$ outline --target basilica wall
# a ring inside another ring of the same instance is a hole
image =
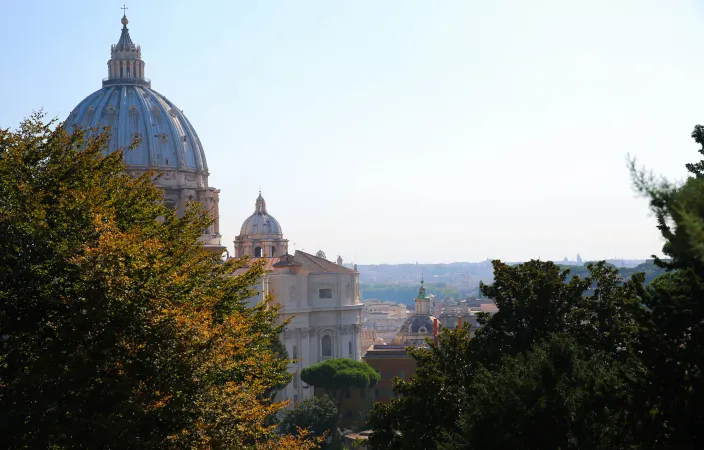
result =
[[[308,289],[311,294],[310,297],[312,307],[326,307],[331,305],[344,306],[359,304],[359,297],[358,274],[336,273],[338,274],[311,274],[308,278]]]

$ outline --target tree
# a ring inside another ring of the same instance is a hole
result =
[[[337,407],[338,413],[335,428],[336,431],[342,411],[342,406],[346,391],[351,388],[358,388],[363,389],[369,386],[375,385],[381,378],[379,374],[370,366],[366,362],[361,362],[346,358],[334,358],[326,360],[303,369],[301,373],[301,380],[310,385],[316,387],[323,388],[331,399],[337,398]]]
[[[325,436],[325,441],[329,442],[332,436],[337,422],[338,412],[334,402],[328,396],[312,397],[297,404],[290,410],[286,412],[279,426],[281,432],[295,436],[298,432],[298,429],[308,429],[312,435],[320,437]]]
[[[634,436],[629,432],[630,410],[626,406],[632,402],[627,378],[623,373],[627,368],[607,354],[599,353],[591,354],[567,335],[559,333],[525,353],[505,357],[502,365],[494,372],[482,367],[473,377],[468,388],[471,400],[464,403],[457,430],[444,434],[438,447],[443,450],[520,448],[525,449],[618,449],[641,448],[634,443]]]
[[[326,256],[325,252],[321,250],[320,250],[316,253],[315,257],[316,256],[323,259],[327,259]]]
[[[198,243],[201,233],[210,223],[209,215],[194,205],[180,218],[163,204],[161,191],[152,185],[152,173],[136,178],[125,175],[121,151],[103,157],[109,133],[97,130],[90,138],[83,129],[67,130],[34,114],[15,131],[0,130],[0,323],[0,435],[5,447],[14,448],[215,448],[311,448],[299,437],[280,437],[265,420],[284,406],[270,400],[266,390],[288,380],[287,359],[275,353],[273,344],[286,323],[280,324],[277,307],[268,299],[251,309],[244,301],[255,294],[254,285],[264,272],[261,264],[255,264],[241,276],[233,276],[235,270],[247,267],[245,260],[222,261]]]
[[[393,387],[396,395],[389,404],[375,403],[369,422],[373,432],[369,439],[370,448],[394,450],[416,449],[422,450],[435,448],[443,434],[452,429],[459,415],[467,379],[471,372],[470,367],[472,363],[469,358],[470,331],[467,327],[462,329],[443,329],[439,336],[439,347],[432,345],[428,348],[409,348],[409,352],[416,362],[417,366],[415,372],[409,381],[398,379]]]
[[[688,449],[701,448],[704,444],[704,415],[700,406],[704,401],[704,376],[700,365],[704,358],[704,248],[704,160],[685,165],[690,175],[681,185],[657,177],[650,172],[636,168],[635,160],[630,161],[631,174],[636,190],[650,201],[650,208],[657,220],[657,226],[665,241],[662,251],[670,260],[654,257],[656,265],[672,272],[656,278],[649,286],[643,299],[648,308],[644,318],[639,350],[647,370],[640,400],[649,420],[643,436],[652,442],[651,448],[677,448]],[[704,155],[704,126],[698,124],[692,133],[693,140],[700,145],[699,153]]]
[[[479,319],[483,326],[471,340],[467,330],[442,331],[437,348],[411,350],[411,354],[417,362],[417,371],[408,382],[397,382],[395,390],[399,396],[388,405],[375,405],[371,421],[374,431],[369,443],[373,449],[433,449],[448,436],[463,435],[463,428],[482,415],[473,406],[478,377],[500,374],[512,358],[520,358],[559,335],[565,335],[579,347],[579,357],[588,359],[597,353],[622,362],[635,357],[631,350],[639,332],[638,318],[643,309],[638,300],[643,276],[635,276],[623,283],[615,269],[603,263],[589,265],[589,277],[569,277],[569,270],[562,271],[552,262],[531,261],[513,267],[494,260],[495,280],[491,286],[482,285],[482,292],[497,304],[498,312],[489,318],[485,315]],[[565,438],[575,430],[560,427],[553,432]],[[524,409],[522,417],[513,416],[513,420],[523,420],[528,424],[532,419]],[[467,417],[464,411],[474,411],[478,416]]]

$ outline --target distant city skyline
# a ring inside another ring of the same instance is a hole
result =
[[[345,262],[364,264],[479,262],[487,258],[511,261],[572,259],[579,252],[585,261],[604,259],[647,259],[660,252],[663,243],[645,201],[634,194],[625,162],[628,153],[653,170],[677,181],[687,176],[683,164],[699,159],[689,133],[695,124],[704,123],[704,93],[698,88],[704,76],[704,61],[692,56],[704,52],[704,5],[696,2],[640,0],[578,2],[499,0],[493,2],[408,0],[333,2],[323,0],[255,2],[211,0],[199,3],[157,0],[127,3],[131,37],[140,46],[151,86],[183,109],[203,142],[210,172],[210,184],[220,189],[220,231],[230,252],[243,221],[252,213],[259,188],[291,244],[310,253],[323,249],[331,260],[341,255]],[[74,0],[67,3],[9,2],[4,8],[4,26],[0,31],[7,70],[0,75],[0,127],[13,127],[37,108],[62,120],[106,78],[110,47],[120,37],[121,4]]]

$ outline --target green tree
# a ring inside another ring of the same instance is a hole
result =
[[[443,450],[520,448],[525,449],[619,449],[638,448],[629,429],[631,410],[625,406],[632,403],[630,387],[624,372],[628,368],[607,354],[588,352],[567,335],[554,333],[550,338],[526,352],[504,357],[502,365],[493,372],[483,367],[474,375],[469,385],[470,401],[464,402],[457,430],[444,434],[438,447]]]
[[[462,329],[443,329],[439,336],[439,346],[427,348],[408,348],[409,352],[416,362],[417,366],[414,374],[409,381],[397,379],[394,389],[397,394],[389,404],[376,403],[372,411],[369,424],[373,431],[368,444],[374,449],[402,450],[409,449],[434,449],[443,435],[451,430],[456,430],[455,424],[459,416],[469,377],[473,371],[471,367],[474,363],[470,360],[470,329],[466,327]]]
[[[321,250],[320,250],[316,253],[315,257],[316,256],[323,259],[327,259],[326,256],[325,252]]]
[[[704,402],[704,375],[701,370],[704,358],[704,244],[704,160],[685,165],[690,175],[683,184],[675,184],[636,168],[635,161],[631,161],[631,172],[636,189],[650,201],[650,207],[656,218],[658,227],[665,241],[662,251],[670,260],[655,258],[655,265],[671,271],[657,278],[649,285],[643,300],[649,309],[644,321],[640,350],[646,371],[640,402],[649,421],[642,434],[652,443],[650,448],[674,448],[691,449],[704,447],[704,413],[700,407]],[[697,125],[691,135],[700,148],[699,153],[704,155],[704,126]]]
[[[281,432],[295,436],[298,432],[298,429],[308,429],[313,436],[324,436],[327,444],[330,440],[337,422],[338,411],[334,402],[327,396],[317,396],[298,403],[290,410],[286,412],[279,426]]]
[[[472,407],[476,378],[482,374],[500,372],[509,358],[523,357],[534,348],[562,334],[570,336],[586,359],[598,353],[620,361],[634,357],[629,351],[639,332],[638,316],[643,309],[638,300],[643,276],[636,276],[624,283],[614,268],[602,263],[589,265],[589,277],[569,277],[569,270],[562,271],[552,262],[531,261],[514,267],[495,260],[495,281],[491,286],[482,285],[483,294],[493,300],[500,309],[491,317],[484,316],[479,320],[484,325],[471,340],[466,330],[443,332],[440,337],[439,348],[419,349],[411,352],[417,363],[417,371],[409,382],[398,382],[395,389],[400,396],[388,405],[376,405],[371,420],[374,430],[370,443],[374,449],[434,449],[445,437],[460,433],[460,419],[466,424],[472,421],[461,411],[475,411]],[[553,431],[566,436],[574,430],[561,428]],[[527,425],[533,419],[527,414],[519,418]]]
[[[121,151],[103,157],[109,133],[76,129],[69,134],[62,126],[43,122],[41,114],[35,114],[14,130],[0,130],[0,354],[0,435],[5,448],[309,448],[313,443],[278,434],[265,420],[283,407],[266,396],[268,389],[288,380],[287,359],[276,353],[273,344],[286,323],[279,324],[278,309],[269,299],[250,309],[246,303],[264,269],[257,263],[239,277],[233,271],[246,267],[247,260],[222,261],[198,243],[202,232],[211,222],[208,214],[193,206],[180,218],[163,205],[162,192],[153,186],[151,173],[134,179],[125,173]]]
[[[334,358],[326,360],[303,369],[301,373],[301,380],[306,383],[312,386],[324,389],[329,397],[333,399],[337,399],[337,408],[338,412],[337,419],[335,426],[336,431],[342,411],[342,407],[345,396],[345,392],[349,389],[354,388],[364,389],[377,383],[380,379],[380,375],[370,366],[366,362],[361,362],[346,358]]]

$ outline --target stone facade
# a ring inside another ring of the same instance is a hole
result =
[[[301,401],[312,397],[315,389],[302,383],[300,375],[303,368],[331,358],[350,358],[360,362],[362,351],[360,337],[362,324],[361,313],[363,306],[360,298],[359,275],[357,271],[301,251],[296,251],[294,255],[288,254],[288,240],[284,239],[280,224],[267,210],[266,203],[260,193],[255,205],[255,212],[243,222],[240,233],[234,241],[237,257],[246,256],[252,257],[254,261],[264,259],[265,275],[261,281],[260,294],[249,301],[253,303],[261,301],[264,295],[272,295],[275,301],[282,306],[281,315],[283,320],[292,319],[281,339],[289,356],[296,361],[288,367],[293,376],[291,383],[278,393],[278,400]]]
[[[313,396],[313,389],[300,381],[300,372],[304,368],[327,359],[344,357],[360,361],[362,352],[360,338],[362,305],[359,294],[359,273],[298,250],[294,255],[288,255],[267,261],[267,272],[262,282],[262,293],[251,301],[260,301],[263,295],[271,294],[282,307],[281,313],[282,319],[292,319],[281,338],[289,356],[297,361],[288,367],[293,376],[292,382],[278,394],[281,400],[301,401]]]

